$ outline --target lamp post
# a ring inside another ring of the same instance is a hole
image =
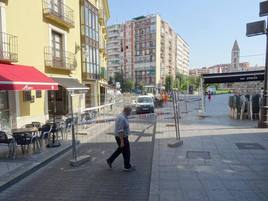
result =
[[[258,125],[258,127],[263,128],[268,128],[268,34],[265,20],[261,20],[263,21],[259,21],[250,23],[247,24],[247,32],[246,34],[248,37],[260,35],[266,35],[266,57],[265,64],[264,83],[264,88],[262,100],[261,111],[261,116]],[[268,16],[268,1],[266,0],[267,1],[260,2],[260,14],[259,12],[260,17],[267,16]]]

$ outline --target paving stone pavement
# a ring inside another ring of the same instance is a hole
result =
[[[212,96],[212,102],[206,102],[208,118],[200,119],[196,117],[197,113],[192,105],[187,113],[182,113],[182,118],[180,122],[181,134],[184,144],[177,148],[170,148],[166,145],[174,141],[175,134],[174,128],[166,125],[172,123],[172,118],[164,117],[158,118],[158,122],[155,142],[150,192],[150,201],[268,201],[268,129],[256,129],[257,122],[247,121],[233,120],[228,117],[228,95],[222,96]],[[211,159],[205,159],[201,157],[192,159],[186,157],[188,151],[202,151],[210,153]],[[239,149],[236,143],[257,143],[265,149],[257,149],[254,145],[243,144],[248,148],[244,149]]]
[[[113,152],[116,147],[113,136],[111,134],[111,127],[86,143],[80,146],[79,154],[91,154],[91,161],[79,167],[75,168],[69,165],[69,161],[71,157],[71,152],[54,161],[10,188],[0,193],[0,200],[10,201],[14,201],[18,200],[23,201],[58,201],[62,200],[67,201],[109,201],[113,200],[118,201],[148,201],[152,161],[153,147],[152,128],[147,129],[144,133],[140,132],[149,125],[145,123],[132,123],[131,128],[134,134],[130,137],[132,156],[132,163],[136,165],[138,171],[132,172],[123,172],[123,161],[121,156],[113,165],[113,169],[110,170],[104,160]]]

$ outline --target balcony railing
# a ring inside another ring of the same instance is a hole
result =
[[[9,62],[18,62],[18,41],[17,37],[6,33],[0,32],[0,61]]]
[[[59,24],[68,28],[74,28],[74,13],[72,9],[64,4],[62,1],[56,1],[58,0],[53,1],[49,0],[43,0],[43,11],[44,17],[45,17],[50,20],[52,20]]]
[[[75,54],[74,54],[70,52],[55,50],[54,48],[50,47],[45,47],[45,66],[48,67],[59,69],[68,70],[75,70],[77,63],[75,58]]]
[[[83,72],[83,80],[99,80],[100,79],[100,75],[99,74],[95,74],[91,73]]]

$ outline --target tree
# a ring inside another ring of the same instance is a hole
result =
[[[132,92],[133,88],[134,90],[135,84],[133,80],[125,80],[124,83],[124,87],[123,91],[130,92]]]
[[[137,88],[143,92],[145,83],[142,81],[136,84]]]
[[[189,85],[192,85],[194,88],[194,90],[198,90],[198,89],[200,85],[200,76],[189,76]]]
[[[173,77],[171,75],[167,75],[169,76],[166,76],[165,83],[165,88],[167,91],[171,91],[173,86]]]
[[[122,73],[116,72],[114,75],[114,81],[116,82],[120,82],[121,85],[123,85],[123,77]]]
[[[188,77],[185,75],[181,74],[177,73],[179,74],[176,74],[176,79],[180,80],[179,81],[179,87],[178,87],[180,91],[186,91],[188,87],[189,83],[188,81]]]
[[[113,83],[113,79],[114,78],[110,77],[109,78],[108,84],[111,85],[115,84]]]
[[[173,83],[173,88],[180,89],[180,82],[178,78],[176,78]]]

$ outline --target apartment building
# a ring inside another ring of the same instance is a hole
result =
[[[73,104],[73,112],[81,112],[86,106],[87,100],[84,93],[90,88],[82,84],[86,63],[84,57],[86,49],[93,46],[83,45],[88,43],[84,41],[84,33],[89,33],[88,31],[93,29],[84,29],[86,24],[79,16],[85,17],[82,7],[90,1],[54,0],[48,0],[10,1],[4,0],[0,2],[1,22],[0,26],[1,30],[0,51],[0,125],[4,125],[9,124],[10,127],[20,127],[33,121],[44,122],[52,115],[68,115],[71,111],[71,101]],[[88,61],[94,57],[94,62],[99,63],[99,68],[94,69],[97,75],[101,74],[101,68],[107,68],[107,60],[104,51],[99,50],[99,44],[95,44],[97,48],[94,51],[99,53],[89,55]],[[106,19],[102,21],[98,19],[90,21],[96,25],[95,32],[90,32],[90,34],[94,34],[96,39],[102,37],[104,42],[107,38],[105,34]],[[108,20],[109,14],[108,4],[106,0],[92,1],[98,4],[95,12],[98,16],[105,16]],[[97,84],[106,83],[105,79],[98,77]]]
[[[119,67],[125,79],[131,79],[135,81],[136,85],[143,83],[143,85],[148,86],[160,87],[164,85],[166,76],[169,75],[175,77],[177,70],[177,34],[168,23],[163,20],[159,15],[150,15],[146,16],[142,16],[134,18],[118,26],[117,32],[120,31],[120,37],[121,43],[114,43],[112,37],[108,42],[108,46],[112,46],[116,49],[121,49],[120,57],[119,65],[114,66],[110,61],[109,64],[109,76],[113,76],[113,72],[119,72]],[[188,54],[182,53],[185,57],[180,59],[189,61],[189,51],[188,47]],[[111,54],[117,52],[110,51],[112,52],[108,53],[109,60],[113,60],[115,58]],[[111,29],[115,26],[114,24]]]
[[[115,74],[116,73],[121,73],[122,69],[121,68],[121,58],[119,57],[122,57],[121,52],[121,35],[120,37],[122,26],[119,24],[111,26],[107,27],[108,35],[107,51],[108,57],[108,74],[110,79],[110,77],[113,78]]]
[[[177,35],[177,57],[176,55],[177,60],[176,67],[177,73],[185,75],[189,75],[189,65],[190,49],[189,45],[186,43],[180,35]]]
[[[172,76],[174,80],[175,79],[176,73],[176,66],[177,42],[177,34],[168,23],[162,20],[161,21],[161,64],[160,68],[161,84],[165,84],[165,77],[168,75]]]
[[[145,85],[150,85],[157,86],[160,82],[160,39],[161,41],[160,34],[160,30],[161,20],[158,15],[150,15],[152,16],[134,18],[133,21],[135,25],[135,83],[142,83]]]

